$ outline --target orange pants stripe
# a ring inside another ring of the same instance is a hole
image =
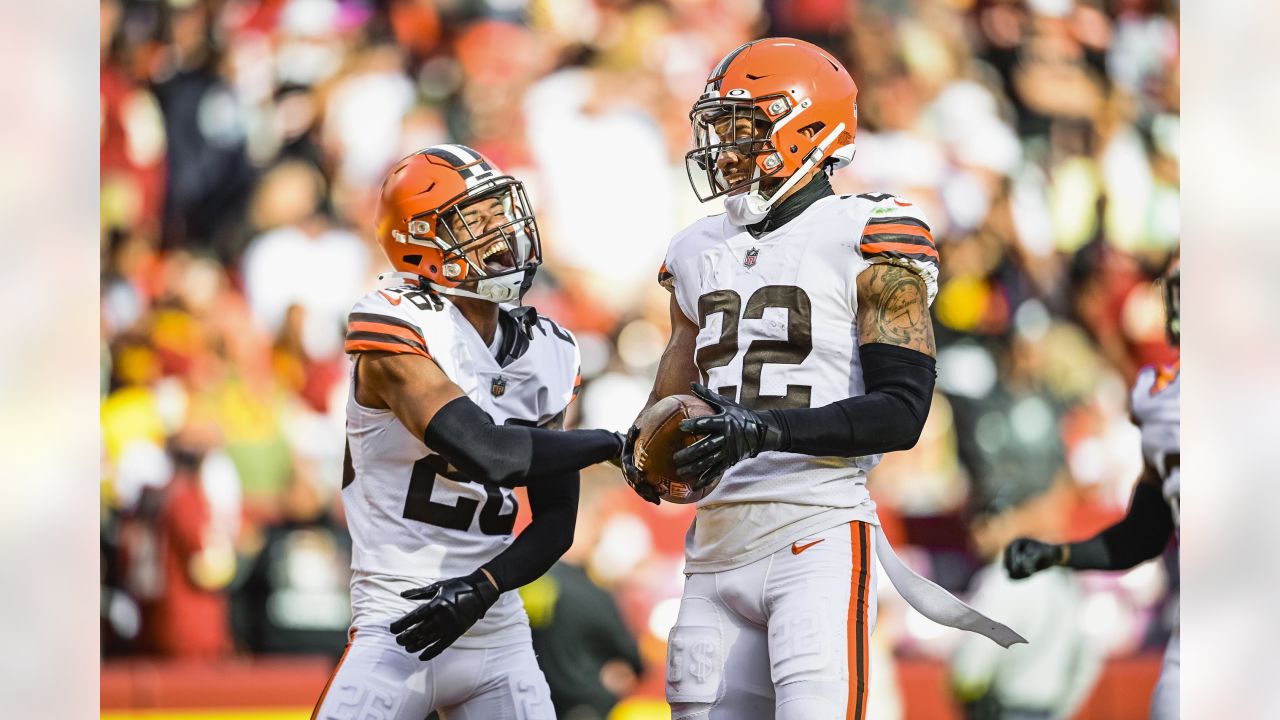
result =
[[[349,639],[339,660],[329,677],[313,709],[310,720],[316,720],[327,694],[334,679],[337,675],[351,648],[356,634],[354,629],[352,629]]]
[[[871,564],[870,551],[870,533],[867,523],[855,521],[850,523],[852,558],[851,584],[847,626],[848,658],[850,683],[846,716],[847,720],[864,720],[866,709],[869,669],[869,597]]]

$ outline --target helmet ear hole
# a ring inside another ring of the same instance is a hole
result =
[[[820,121],[816,121],[799,129],[799,133],[810,139],[817,136],[826,126],[824,122]]]

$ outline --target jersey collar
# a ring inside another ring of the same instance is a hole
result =
[[[520,306],[510,309],[500,308],[499,315],[499,322],[503,335],[496,359],[499,365],[504,367],[513,361],[523,356],[528,349],[532,335],[532,329],[537,321],[537,312],[532,306]]]
[[[798,216],[811,205],[821,199],[834,194],[826,173],[820,171],[814,178],[794,193],[772,208],[762,221],[745,227],[754,238],[758,238],[766,233],[776,230]]]

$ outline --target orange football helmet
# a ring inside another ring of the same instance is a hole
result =
[[[701,201],[747,189],[749,205],[763,213],[815,166],[837,169],[852,161],[857,122],[857,86],[843,66],[827,52],[807,42],[789,38],[768,38],[744,44],[724,57],[709,74],[704,92],[689,113],[696,147],[685,156],[690,183]],[[725,152],[751,158],[754,168],[749,174],[734,181],[727,177],[720,159]]]
[[[537,228],[522,182],[500,172],[496,166],[473,149],[460,145],[446,144],[425,148],[396,163],[382,185],[376,216],[375,237],[396,271],[390,275],[418,280],[437,292],[500,302],[517,302],[529,288],[542,257]]]

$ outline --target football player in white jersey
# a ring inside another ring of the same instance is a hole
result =
[[[1005,549],[1004,562],[1010,578],[1021,579],[1055,565],[1080,570],[1125,570],[1159,556],[1179,527],[1180,469],[1180,381],[1179,362],[1167,367],[1148,366],[1140,371],[1131,394],[1131,413],[1141,432],[1144,471],[1135,486],[1127,513],[1121,520],[1087,540],[1064,544],[1051,544],[1028,538],[1017,538]],[[1179,716],[1179,632],[1176,624],[1164,656],[1162,671],[1153,694],[1150,717],[1154,720],[1176,720]],[[1180,338],[1180,270],[1176,257],[1162,282],[1166,313],[1166,329],[1170,342],[1177,348]]]
[[[935,378],[934,341],[929,311],[936,289],[939,254],[920,208],[891,194],[834,195],[827,174],[852,160],[856,124],[856,85],[838,60],[804,41],[775,37],[745,44],[717,63],[690,115],[697,147],[686,156],[691,183],[702,201],[725,195],[726,212],[699,220],[673,237],[658,280],[671,291],[671,335],[648,403],[693,389],[719,412],[682,423],[681,430],[704,437],[674,458],[700,500],[686,540],[686,582],[678,618],[669,638],[666,694],[675,718],[862,719],[866,711],[869,637],[876,614],[876,551],[895,586],[928,616],[984,633],[1004,645],[1023,639],[905,569],[885,544],[864,480],[883,453],[913,447],[929,410]],[[622,459],[629,484],[647,500],[658,501],[635,462],[634,427]]]
[[[573,335],[527,308],[502,305],[520,301],[541,258],[536,226],[520,182],[500,172],[474,149],[440,144],[406,157],[391,170],[382,188],[375,230],[379,243],[405,285],[371,292],[356,303],[348,319],[345,350],[353,356],[352,384],[347,405],[347,448],[342,495],[353,544],[351,595],[353,619],[347,650],[317,703],[313,719],[421,720],[435,709],[451,720],[554,718],[549,692],[533,653],[527,618],[515,589],[543,574],[572,543],[580,468],[619,457],[622,436],[605,430],[560,430],[566,409],[576,394],[579,356]],[[515,537],[516,486],[526,486],[533,522]]]

